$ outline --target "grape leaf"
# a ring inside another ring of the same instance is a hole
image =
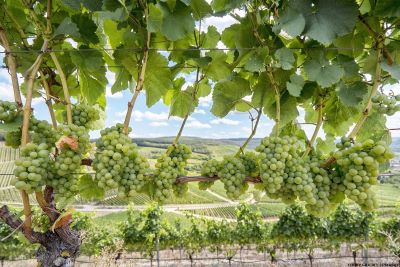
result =
[[[212,10],[209,4],[204,0],[191,0],[190,3],[191,9],[192,7],[193,17],[197,20],[199,20],[211,14],[212,12]]]
[[[158,52],[150,51],[145,74],[144,84],[144,88],[146,92],[146,103],[148,107],[152,106],[161,99],[168,89],[172,88],[171,73],[168,67],[168,60]]]
[[[303,34],[326,45],[331,43],[336,38],[351,32],[354,27],[357,20],[358,12],[358,7],[354,0],[337,0],[333,1],[329,0],[321,0],[314,2],[306,0],[297,0],[295,1],[290,1],[288,5],[283,11],[275,28],[276,31],[285,30],[289,35],[296,36]]]
[[[52,37],[56,37],[60,35],[64,35],[69,36],[73,38],[79,38],[80,36],[79,30],[76,24],[73,22],[72,21],[70,17],[66,17],[58,26],[54,32]]]
[[[204,69],[208,75],[211,79],[217,81],[221,80],[226,79],[232,74],[232,70],[230,66],[226,61],[227,56],[224,52],[220,51],[211,51],[206,54],[206,55],[211,57],[213,59],[212,60],[208,66],[204,68]]]
[[[295,59],[292,51],[289,49],[285,47],[278,49],[275,53],[275,57],[278,62],[277,62],[276,66],[279,67],[280,67],[285,70],[289,70],[293,68],[293,64],[295,61]]]
[[[284,127],[287,124],[294,120],[299,114],[297,107],[297,101],[295,97],[288,95],[290,94],[285,94],[281,97],[280,102],[280,107],[281,111],[280,116],[280,128]],[[271,119],[275,119],[276,117],[276,103],[273,103],[270,107],[265,110],[267,114]]]
[[[79,50],[71,54],[71,59],[73,63],[77,66],[78,70],[79,81],[81,93],[87,100],[89,104],[94,104],[101,95],[105,93],[105,89],[107,82],[107,80],[105,76],[106,72],[104,65],[105,64],[102,55],[100,51],[92,50],[85,50],[89,47],[85,46],[81,46]]]
[[[394,64],[390,65],[385,62],[383,62],[382,61],[381,66],[383,70],[388,72],[392,77],[393,78],[397,80],[400,80],[400,65],[396,64]]]
[[[204,97],[208,96],[211,92],[211,87],[207,79],[204,79],[199,82],[197,92],[197,97]]]
[[[155,5],[151,3],[150,3],[148,7],[149,9],[148,21],[147,26],[147,30],[150,32],[156,32],[161,31],[162,23],[163,19],[163,15],[160,9]]]
[[[97,182],[93,179],[91,175],[87,174],[86,175],[82,175],[79,180],[79,193],[82,198],[86,200],[99,200],[104,199],[105,193],[104,189],[99,187]]]
[[[305,83],[304,79],[301,75],[293,74],[290,77],[290,82],[286,82],[287,89],[290,95],[294,96],[295,97],[299,97],[301,94],[301,92]]]
[[[220,39],[220,35],[215,26],[208,26],[207,31],[206,33],[201,33],[201,38],[200,42],[202,47],[209,48],[215,48],[217,45]]]
[[[194,30],[195,24],[194,20],[191,15],[191,11],[190,8],[179,2],[178,2],[173,12],[169,8],[164,5],[161,5],[161,9],[163,14],[163,20],[161,30],[164,35],[171,41],[175,41],[182,38],[187,34],[192,32]]]
[[[348,106],[355,107],[362,103],[362,102],[367,94],[368,94],[368,90],[367,86],[364,82],[358,81],[357,82],[351,83],[350,84],[342,83],[339,88],[338,95],[342,103],[343,103]]]
[[[344,71],[342,67],[336,64],[330,64],[328,61],[321,57],[320,60],[314,60],[316,59],[309,60],[304,63],[304,69],[308,76],[309,80],[317,82],[320,86],[324,88],[329,87],[338,82],[339,82],[340,78],[344,75]]]
[[[253,93],[251,102],[253,106],[258,107],[263,107],[265,113],[265,109],[269,108],[275,101],[275,93],[269,79],[267,78],[267,74],[264,72],[265,73],[261,73],[258,79],[256,84],[252,87]]]
[[[375,112],[373,112],[373,113],[369,115],[362,126],[357,135],[357,140],[362,142],[363,141],[367,139],[372,139],[375,141],[388,141],[388,135],[390,136],[389,132],[386,126],[386,119],[385,115]],[[390,139],[389,142],[390,144]]]
[[[285,32],[291,36],[299,36],[303,31],[305,27],[306,21],[302,13],[301,13],[295,9],[291,8],[288,8],[284,14],[279,18],[278,22],[273,28],[274,32],[278,32],[281,30],[285,31]]]
[[[178,90],[180,91],[175,91],[175,92],[172,99],[170,111],[170,116],[177,116],[182,118],[194,111],[195,106],[194,103],[192,95],[186,91],[184,91]]]
[[[236,76],[233,80],[227,80],[221,81],[215,84],[212,99],[213,97],[213,103],[211,111],[215,116],[219,117],[223,117],[227,115],[234,107],[236,102],[241,99],[245,96],[250,94],[251,92],[248,81],[242,78]]]
[[[376,5],[374,11],[374,15],[384,17],[400,17],[400,6],[398,0],[377,0],[376,3]]]
[[[336,136],[341,136],[346,134],[352,124],[354,120],[354,116],[358,116],[357,109],[344,105],[340,100],[338,96],[332,95],[326,102],[323,108],[323,112],[325,115],[325,121],[323,125],[324,133]]]
[[[76,38],[74,38],[78,40],[85,43],[90,43],[95,44],[99,43],[99,38],[96,34],[97,28],[97,26],[91,18],[86,14],[76,14],[71,17],[73,23],[74,22],[77,26],[79,30],[80,36],[81,37]]]
[[[119,68],[115,73],[115,81],[111,88],[111,91],[113,94],[124,90],[128,88],[129,82],[131,80],[131,76],[129,72],[124,68]]]

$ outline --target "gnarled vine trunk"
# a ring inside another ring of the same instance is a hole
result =
[[[46,242],[41,244],[36,254],[38,262],[40,263],[42,267],[69,267],[74,266],[74,263],[79,253],[80,243],[79,233],[75,231],[71,230],[71,234],[76,236],[79,238],[71,238],[69,242],[63,239],[56,233],[49,231],[44,234]]]

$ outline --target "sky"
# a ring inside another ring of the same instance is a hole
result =
[[[183,132],[183,136],[193,136],[207,138],[236,138],[249,136],[251,129],[251,123],[248,113],[231,112],[224,118],[218,118],[212,115],[210,111],[211,107],[211,94],[208,97],[200,98],[199,105],[194,112],[189,118]],[[130,124],[133,128],[132,137],[150,137],[175,136],[179,129],[182,119],[168,116],[169,112],[169,107],[165,106],[161,101],[150,108],[146,106],[144,93],[141,93],[138,98],[134,110]],[[127,90],[113,94],[111,92],[111,87],[115,79],[113,72],[107,72],[107,78],[109,82],[106,91],[107,104],[106,113],[106,127],[111,126],[118,122],[123,122],[128,102],[132,96],[131,92]],[[0,68],[0,99],[3,100],[13,101],[13,95],[10,77],[6,68]],[[221,32],[236,21],[228,15],[224,17],[214,17],[206,19],[202,22],[202,28],[212,24]],[[40,119],[50,120],[44,99],[36,98],[32,104],[35,116]],[[255,137],[262,137],[266,136],[271,132],[274,122],[263,115],[260,121]],[[388,128],[400,128],[400,112],[395,115],[388,118],[387,123]],[[314,125],[302,125],[302,127],[310,138],[314,129]],[[393,90],[396,94],[400,94],[400,85],[396,84],[385,88],[385,91]],[[185,77],[187,86],[194,82],[194,74]],[[90,133],[92,138],[99,137],[99,131],[94,131]],[[304,110],[299,109],[300,113],[299,122],[303,121]],[[400,137],[400,131],[393,131],[392,136]],[[319,136],[323,138],[324,134],[321,129]],[[0,54],[0,61],[3,62],[3,54]]]

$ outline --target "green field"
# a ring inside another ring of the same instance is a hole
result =
[[[230,219],[234,218],[235,214],[235,206],[239,201],[253,203],[253,207],[259,209],[264,218],[279,216],[286,206],[278,200],[271,199],[261,192],[257,190],[251,185],[245,194],[241,196],[239,200],[228,207],[225,204],[233,202],[228,200],[222,183],[218,180],[209,190],[205,191],[199,190],[196,183],[190,183],[188,194],[183,197],[172,197],[164,204],[188,204],[205,205],[206,208],[192,209],[179,209],[179,214],[175,213],[167,212],[165,216],[169,217],[172,221],[174,217],[184,217],[184,213],[192,214],[195,216],[203,216]],[[194,151],[188,165],[188,174],[195,175],[199,173],[201,164],[210,158],[220,159],[225,155],[235,152],[238,147],[239,140],[224,140],[219,142],[215,140],[205,140],[197,138],[189,138],[185,137],[184,141],[195,147]],[[21,199],[20,194],[14,187],[10,185],[10,181],[13,177],[14,160],[19,157],[19,151],[11,148],[6,147],[0,141],[0,204],[21,205]],[[374,188],[381,206],[377,211],[378,216],[384,218],[389,217],[397,213],[400,201],[399,185],[387,184],[380,184],[374,187]],[[144,194],[138,194],[128,201],[117,197],[116,191],[108,191],[104,200],[90,203],[77,199],[77,206],[90,204],[96,207],[112,206],[117,207],[125,206],[132,202],[135,205],[144,205],[150,201],[149,197]],[[169,138],[158,138],[151,141],[144,139],[138,139],[139,151],[154,164],[157,158],[165,149],[169,142]],[[126,212],[118,212],[95,218],[98,221],[105,220],[120,221],[126,217]],[[219,203],[226,206],[219,207],[206,207],[209,204],[217,204]],[[31,203],[36,204],[35,198],[31,197]],[[349,201],[350,206],[356,206]]]

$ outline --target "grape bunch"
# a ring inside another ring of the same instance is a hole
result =
[[[357,142],[334,153],[337,163],[344,175],[343,185],[345,186],[345,192],[346,196],[357,203],[364,210],[369,211],[377,208],[377,201],[374,193],[371,189],[371,186],[377,184],[377,177],[379,174],[379,164],[385,162],[394,156],[392,151],[387,146],[385,142],[380,141],[375,143],[373,140],[369,139],[361,143]]]
[[[211,159],[207,161],[202,165],[201,174],[203,176],[212,177],[217,176],[221,166],[219,161],[218,161],[214,159]],[[214,183],[214,181],[201,181],[197,183],[200,190],[206,190],[210,188]]]
[[[139,191],[143,188],[145,181],[145,173],[149,167],[149,165],[146,159],[138,154],[137,147],[128,136],[123,133],[124,124],[117,124],[117,125],[101,131],[101,137],[97,142],[97,149],[95,154],[95,158],[93,163],[93,167],[96,172],[96,177],[99,187],[106,189],[118,188],[119,196],[123,197],[134,196],[135,192]]]
[[[266,191],[269,196],[275,198],[279,197],[278,192],[282,186],[284,181],[285,175],[285,167],[286,161],[292,158],[291,154],[295,152],[297,148],[297,139],[290,137],[267,137],[262,140],[260,145],[255,149],[259,154],[260,175],[264,185]]]
[[[372,107],[378,112],[382,114],[387,114],[385,115],[391,116],[395,114],[396,112],[400,111],[400,104],[397,104],[398,101],[400,101],[400,95],[393,96],[395,95],[388,96],[382,93],[376,95],[371,99],[372,103]]]
[[[21,145],[21,129],[20,129],[16,131],[7,132],[4,137],[5,141],[5,145],[16,149],[17,148]]]
[[[259,176],[259,172],[258,155],[254,152],[253,152],[250,151],[243,154],[242,152],[239,156],[240,160],[241,160],[245,167],[247,177],[248,176]]]
[[[248,189],[248,185],[245,181],[246,175],[246,170],[245,166],[242,162],[238,157],[230,156],[225,156],[220,166],[221,166],[218,175],[223,183],[228,197],[232,199],[236,199]]]
[[[79,175],[77,174],[70,174],[66,176],[61,177],[54,173],[49,173],[48,176],[48,180],[47,178],[46,184],[54,188],[55,190],[55,201],[64,203],[68,202],[76,196],[79,192]]]
[[[181,144],[176,145],[171,145],[167,148],[167,152],[160,157],[155,165],[156,169],[154,175],[155,191],[154,195],[155,199],[161,202],[165,201],[170,196],[173,191],[180,193],[185,190],[187,185],[180,184],[176,184],[176,179],[179,175],[183,175],[185,172],[185,168],[188,160],[191,154],[191,150],[188,146]]]
[[[48,144],[49,147],[52,147],[57,141],[59,137],[59,135],[55,129],[45,120],[39,120],[33,117],[32,117],[29,122],[29,129],[32,133],[31,136],[32,142],[37,144],[44,143]]]
[[[81,161],[88,152],[90,148],[90,140],[89,135],[87,131],[84,127],[73,125],[60,125],[57,129],[58,135],[62,137],[60,137],[58,153],[55,159],[54,165],[55,173],[61,177],[65,177],[72,173],[76,173],[80,171],[81,167]],[[74,143],[75,143],[76,147],[63,141],[63,138],[67,138]]]
[[[317,217],[325,217],[329,215],[336,210],[339,202],[332,201],[332,192],[333,194],[332,188],[334,185],[330,171],[323,168],[321,166],[324,161],[320,159],[320,157],[312,155],[310,158],[308,163],[310,172],[310,175],[312,178],[314,188],[313,193],[313,197],[309,198],[306,202],[306,208],[309,214],[311,214]]]
[[[99,129],[99,125],[101,128],[101,124],[97,125],[99,120],[101,119],[101,114],[103,114],[103,112],[99,106],[98,105],[92,106],[87,104],[81,103],[77,104],[72,106],[72,118],[73,124],[84,127],[87,129],[96,130],[94,129]],[[64,119],[66,122],[67,118],[67,112],[65,111],[63,113]]]
[[[12,102],[0,100],[0,122],[7,123],[13,122],[19,115],[20,117],[20,113],[17,109],[17,104],[14,102]]]
[[[33,143],[29,143],[21,148],[21,157],[15,161],[15,166],[14,173],[17,178],[11,182],[18,190],[25,190],[28,194],[36,191],[40,191],[44,183],[47,178],[49,167],[49,160],[50,162],[49,154],[48,145],[43,143],[38,145]]]

